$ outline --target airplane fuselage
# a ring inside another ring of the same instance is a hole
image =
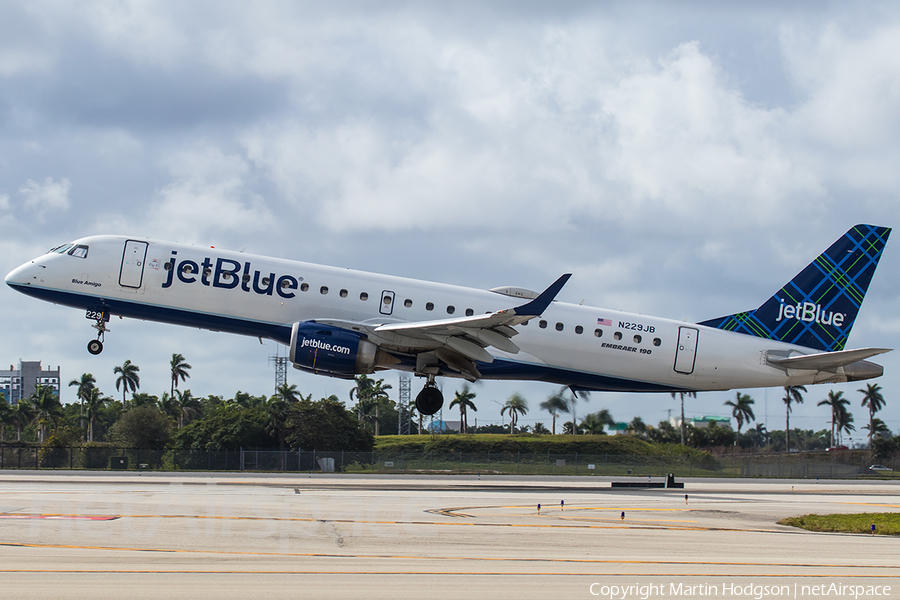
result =
[[[522,300],[495,292],[202,247],[121,236],[96,236],[79,239],[64,249],[38,257],[7,275],[6,283],[23,293],[66,306],[126,317],[254,336],[290,345],[293,325],[299,322],[342,324],[361,333],[394,359],[380,366],[422,373],[417,355],[428,350],[419,339],[414,343],[398,331],[374,331],[384,324],[432,321],[504,311]],[[519,353],[486,346],[492,360],[478,360],[476,369],[484,379],[542,380],[579,389],[652,392],[718,390],[807,384],[848,380],[842,368],[827,370],[797,370],[771,365],[768,357],[812,354],[809,348],[696,324],[631,313],[554,301],[538,316],[516,326],[513,340]],[[444,364],[438,375],[460,376]],[[835,319],[833,313],[820,318]],[[435,350],[443,343],[435,339]]]

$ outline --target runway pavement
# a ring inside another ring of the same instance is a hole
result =
[[[900,538],[882,536],[809,533],[775,523],[782,517],[809,513],[886,512],[900,510],[900,484],[874,481],[742,480],[687,479],[685,489],[611,489],[609,477],[356,476],[335,474],[151,474],[95,472],[4,471],[0,473],[0,592],[3,598],[493,598],[769,598],[900,598]]]

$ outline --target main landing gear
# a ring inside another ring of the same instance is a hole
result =
[[[105,333],[110,330],[105,325],[105,323],[101,315],[92,326],[94,328],[98,331],[97,339],[89,341],[87,345],[88,352],[93,355],[99,355],[103,349],[103,342],[105,339]]]
[[[423,390],[417,396],[415,402],[416,408],[420,414],[428,416],[435,414],[440,410],[443,404],[443,397],[442,393],[437,387],[434,381],[434,375],[428,375],[428,381]]]

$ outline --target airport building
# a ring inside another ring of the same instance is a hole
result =
[[[11,364],[9,370],[0,370],[0,391],[11,405],[17,404],[20,399],[29,397],[35,392],[37,384],[51,387],[57,396],[60,397],[60,370],[43,369],[40,361],[20,361],[19,368],[15,370]]]

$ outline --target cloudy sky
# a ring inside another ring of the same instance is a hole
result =
[[[282,2],[8,2],[0,4],[0,265],[3,273],[60,243],[90,234],[113,233],[141,235],[484,288],[509,284],[541,290],[564,271],[574,273],[560,299],[693,321],[756,307],[853,224],[900,225],[900,5],[894,2],[720,3],[609,2],[361,3]],[[0,292],[1,365],[30,359],[61,367],[65,381],[92,371],[104,393],[115,394],[113,367],[130,359],[141,367],[142,391],[159,394],[169,388],[167,366],[172,353],[181,352],[194,367],[188,385],[195,394],[272,393],[275,375],[267,357],[285,349],[253,339],[115,318],[102,356],[90,357],[84,347],[93,332],[83,314],[22,296],[3,286]],[[852,347],[895,347],[900,333],[900,238],[888,246],[850,340]],[[579,412],[608,408],[617,419],[657,422],[678,407],[668,395],[594,394]],[[550,421],[537,405],[556,389],[552,385],[484,382],[476,387],[479,423],[499,419],[499,404],[519,390],[532,404],[525,422]],[[794,409],[792,425],[826,429],[828,413],[814,405],[836,388],[852,399],[858,430],[867,420],[856,384],[811,387],[805,404]],[[894,432],[900,430],[900,352],[881,357],[887,409],[881,414]],[[785,426],[780,389],[752,390],[758,419],[774,429]],[[307,394],[348,396],[347,382],[291,372],[288,379]],[[688,414],[723,414],[734,392],[708,393],[688,403]],[[386,382],[397,388],[397,373],[385,373]],[[458,383],[447,381],[443,390],[450,397]]]

